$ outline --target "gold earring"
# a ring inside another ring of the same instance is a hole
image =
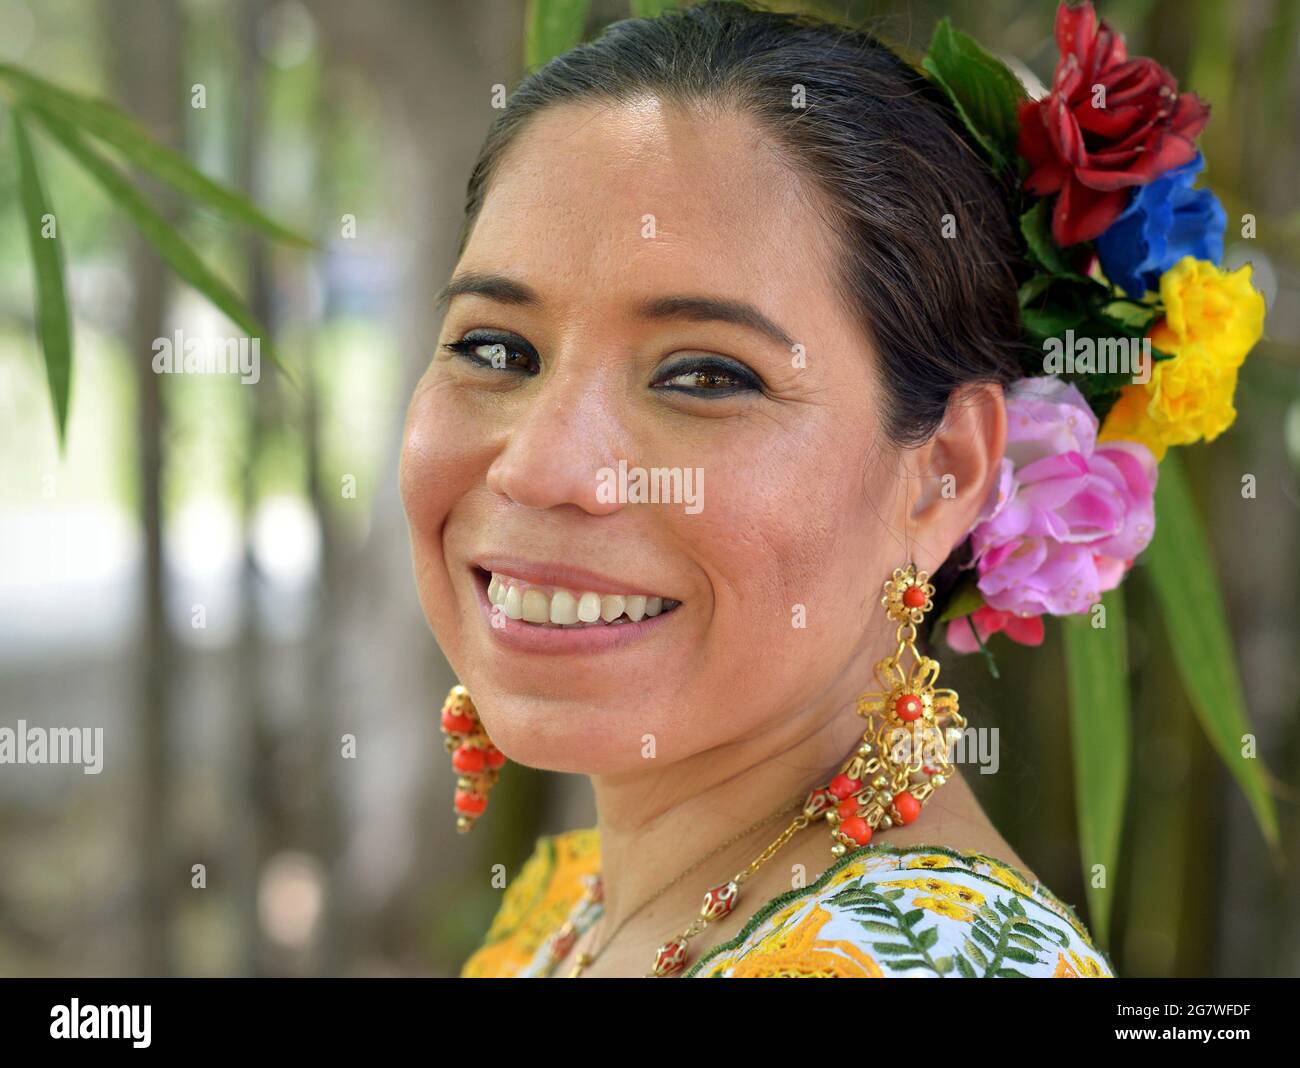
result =
[[[958,709],[958,695],[954,690],[934,688],[941,668],[937,661],[920,653],[916,647],[917,627],[933,607],[934,588],[927,573],[910,564],[906,569],[896,569],[885,583],[881,602],[890,620],[898,622],[896,652],[876,663],[875,680],[880,690],[861,695],[856,710],[870,723],[859,745],[830,784],[827,817],[833,840],[831,852],[836,856],[866,845],[875,831],[913,822],[936,789],[945,784],[954,770],[947,751],[967,724]]]
[[[491,743],[466,688],[457,684],[449,692],[441,712],[441,728],[445,736],[445,747],[452,756],[452,767],[458,774],[454,804],[458,832],[467,833],[485,810],[489,792],[495,783],[507,757]]]

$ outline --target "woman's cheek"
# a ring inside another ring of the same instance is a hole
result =
[[[408,410],[400,462],[399,480],[402,499],[412,528],[428,533],[438,531],[457,500],[472,487],[478,465],[477,458],[483,449],[482,426],[472,416],[447,377],[432,369],[417,387]]]

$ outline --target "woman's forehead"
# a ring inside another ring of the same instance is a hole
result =
[[[824,252],[831,238],[810,206],[803,182],[773,152],[753,120],[736,112],[691,115],[678,107],[642,104],[561,105],[541,111],[521,132],[500,161],[458,268],[526,274],[540,290],[609,291],[740,291],[782,304],[787,316],[808,305],[811,290],[826,289]]]

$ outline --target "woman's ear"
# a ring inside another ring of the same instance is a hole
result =
[[[952,394],[942,423],[932,438],[913,453],[915,486],[919,487],[909,515],[918,566],[933,572],[970,531],[997,479],[1006,441],[1006,412],[1003,388],[994,382],[960,388]]]

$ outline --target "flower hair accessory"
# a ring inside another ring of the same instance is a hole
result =
[[[1049,90],[1032,100],[1011,70],[942,20],[921,65],[943,91],[1009,191],[1025,245],[1018,295],[1025,343],[1021,378],[1007,389],[1008,439],[997,481],[969,534],[968,573],[942,612],[948,645],[960,652],[974,652],[998,631],[1021,644],[1038,645],[1044,638],[1043,617],[1085,614],[1120,583],[1154,536],[1158,466],[1171,446],[1214,440],[1233,423],[1237,370],[1262,334],[1265,302],[1251,283],[1251,266],[1222,267],[1226,213],[1212,191],[1194,186],[1206,163],[1195,142],[1211,116],[1209,106],[1192,92],[1180,92],[1172,74],[1150,58],[1128,56],[1125,40],[1084,3],[1059,5],[1054,26],[1059,58]]]

